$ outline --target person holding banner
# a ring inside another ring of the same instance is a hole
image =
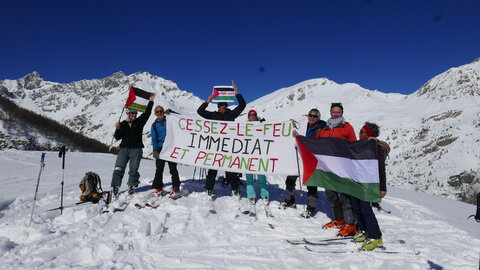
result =
[[[200,106],[197,110],[197,113],[202,117],[206,119],[214,120],[229,121],[233,121],[242,113],[246,106],[246,103],[242,95],[238,93],[238,88],[232,80],[232,87],[239,104],[235,109],[231,110],[228,107],[228,102],[220,102],[217,104],[218,110],[216,111],[207,111],[208,104],[213,100],[214,96],[213,94],[203,103]],[[229,182],[232,188],[232,194],[236,196],[240,196],[239,189],[240,179],[238,173],[230,172],[226,172],[226,176],[227,182]],[[211,198],[213,195],[214,182],[218,172],[219,171],[210,169],[207,173],[205,188],[208,196]]]
[[[253,184],[255,175],[251,174],[246,174],[246,187],[247,197],[249,200],[251,205],[254,205],[256,201],[256,194],[255,189]],[[256,177],[260,186],[261,194],[260,194],[263,201],[265,205],[268,205],[269,201],[269,192],[267,188],[267,185],[266,176],[261,174],[257,174]],[[250,110],[248,113],[248,121],[258,121],[262,122],[266,120],[257,116],[257,112],[254,110]]]
[[[306,133],[306,137],[315,137],[320,130],[326,126],[326,122],[320,119],[321,114],[318,109],[312,108],[307,115],[308,121]],[[294,208],[296,207],[294,194],[295,188],[295,184],[297,180],[298,176],[292,175],[288,176],[285,182],[286,186],[285,195],[285,201],[282,206],[285,208],[289,207]],[[302,216],[306,218],[312,217],[316,215],[316,208],[318,200],[318,187],[314,186],[307,186],[308,197],[307,198],[308,201],[306,211]],[[295,130],[293,136],[299,135]]]
[[[382,234],[370,202],[351,196],[350,198],[354,214],[357,220],[357,232],[353,238],[354,242],[363,242],[362,247],[361,248],[365,250],[372,250],[383,245]],[[364,140],[369,139],[377,141],[378,143],[377,151],[379,156],[378,162],[380,183],[380,197],[382,198],[387,194],[386,184],[385,159],[391,149],[386,142],[378,140],[379,132],[379,127],[374,123],[366,122],[364,126],[361,129],[359,135],[360,140]]]
[[[157,196],[162,196],[166,194],[163,189],[163,173],[165,164],[165,160],[159,158],[159,153],[161,152],[166,135],[167,130],[166,127],[167,121],[164,108],[161,106],[156,106],[154,112],[157,118],[154,122],[151,127],[151,135],[153,150],[153,156],[156,161],[156,168],[155,177],[153,181],[152,188],[155,188],[154,195]],[[176,199],[181,196],[180,189],[180,183],[179,176],[176,163],[171,161],[167,161],[171,175],[172,187],[169,197],[172,199]]]
[[[339,228],[338,236],[350,236],[356,234],[355,219],[350,202],[349,195],[325,189],[325,194],[332,208],[334,219],[323,226],[323,228]],[[343,105],[340,103],[332,103],[330,110],[331,117],[327,121],[327,126],[318,132],[315,137],[319,138],[330,137],[342,138],[349,141],[357,141],[353,127],[343,118]]]
[[[119,192],[119,188],[121,185],[127,163],[129,163],[129,176],[128,183],[129,189],[128,193],[132,195],[135,191],[135,188],[138,187],[140,174],[138,172],[139,167],[143,152],[142,149],[144,147],[142,139],[143,128],[151,114],[153,103],[156,93],[150,93],[140,89],[131,87],[130,91],[133,96],[133,100],[141,100],[143,98],[148,97],[148,104],[141,116],[137,118],[137,109],[133,109],[127,105],[136,104],[130,97],[125,107],[127,107],[127,117],[124,121],[115,123],[116,130],[113,137],[117,140],[122,140],[120,144],[120,149],[117,155],[111,183],[113,196],[117,197]]]

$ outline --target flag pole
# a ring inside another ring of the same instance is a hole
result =
[[[121,119],[124,111],[125,110],[125,106],[123,106],[122,109],[121,113],[117,122],[120,122]],[[109,148],[109,152],[111,152],[111,150],[114,140],[114,135],[112,135],[111,144],[110,142]],[[130,85],[128,88],[128,91],[130,91],[130,88],[134,86]],[[128,97],[127,100],[128,102]]]

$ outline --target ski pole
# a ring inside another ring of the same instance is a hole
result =
[[[32,222],[34,210],[35,209],[35,205],[37,197],[38,187],[39,189],[39,183],[42,171],[43,171],[45,165],[44,161],[45,157],[45,153],[43,153],[41,154],[40,169],[37,181],[36,187],[33,204],[32,209],[31,216],[29,224],[30,227]]]
[[[372,206],[376,208],[378,209],[376,210],[380,211],[378,212],[383,211],[389,214],[392,212],[388,210],[385,210],[385,209],[381,207],[379,203],[372,203]]]
[[[197,167],[195,166],[193,174],[193,180],[192,178],[193,182],[195,180],[195,176]]]
[[[111,151],[114,140],[114,135],[112,135],[111,144],[110,142],[109,148],[109,152]],[[119,120],[116,122],[120,122],[121,119],[124,111],[125,109],[125,107],[123,107],[121,113],[119,117]]]
[[[59,152],[59,158],[62,158],[62,173],[61,190],[61,202],[60,209],[62,215],[63,213],[63,203],[64,179],[65,166],[65,162],[66,146],[62,146]]]

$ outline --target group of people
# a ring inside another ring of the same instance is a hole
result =
[[[383,245],[381,232],[370,202],[364,201],[349,195],[331,190],[325,190],[326,197],[330,205],[333,219],[324,225],[324,229],[338,229],[338,236],[353,236],[354,242],[363,242],[362,249],[372,250]],[[137,118],[137,112],[128,110],[126,120],[115,124],[116,128],[114,138],[121,141],[111,183],[113,195],[117,197],[127,163],[129,163],[129,176],[128,180],[129,194],[134,193],[139,183],[139,175],[138,170],[143,148],[142,137],[143,128],[151,113],[155,96],[153,92],[145,112]],[[156,106],[154,111],[156,118],[151,127],[151,134],[153,150],[153,155],[156,160],[156,171],[152,186],[155,196],[162,196],[168,193],[164,190],[163,177],[165,162],[168,164],[172,178],[172,186],[169,197],[175,199],[181,196],[180,187],[180,182],[176,163],[160,159],[159,157],[167,132],[165,111],[162,106]],[[320,119],[321,115],[318,109],[314,108],[308,112],[308,122],[305,136],[310,137],[322,138],[329,137],[342,138],[349,141],[356,141],[357,137],[351,124],[343,118],[343,105],[339,103],[332,103],[330,109],[330,117],[326,122]],[[246,103],[242,95],[238,93],[237,87],[233,82],[232,86],[239,105],[231,111],[226,102],[218,102],[218,111],[207,111],[208,104],[214,99],[213,94],[198,108],[197,113],[202,117],[207,119],[225,121],[234,121],[245,109]],[[359,136],[360,140],[370,139],[377,141],[378,146],[380,186],[379,194],[382,199],[386,194],[385,159],[390,150],[388,143],[378,140],[379,128],[375,123],[366,122],[360,130]],[[246,174],[246,189],[247,197],[253,205],[256,200],[256,194],[253,184],[255,177],[260,185],[260,197],[268,205],[269,197],[266,176],[260,175]],[[299,175],[291,175],[286,178],[285,200],[282,204],[284,208],[296,208],[295,197],[295,184]],[[317,186],[307,186],[307,206],[303,217],[308,218],[315,216],[317,212],[318,190]],[[240,175],[235,172],[225,172],[226,181],[232,186],[232,196],[240,197]],[[206,195],[212,199],[214,184],[218,171],[210,168],[207,173],[205,187]],[[264,121],[255,110],[249,110],[248,115],[248,121]],[[295,130],[292,136],[301,136]]]

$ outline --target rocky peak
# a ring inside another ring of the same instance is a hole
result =
[[[474,98],[480,98],[480,58],[476,58],[472,63],[450,69],[445,72],[438,75],[433,78],[426,83],[416,92],[417,96],[424,96],[428,98],[441,101],[446,100],[454,100],[466,96],[470,96]]]
[[[29,74],[20,79],[20,84],[24,86],[25,89],[31,90],[40,87],[43,81],[43,80],[38,72],[35,71]]]

